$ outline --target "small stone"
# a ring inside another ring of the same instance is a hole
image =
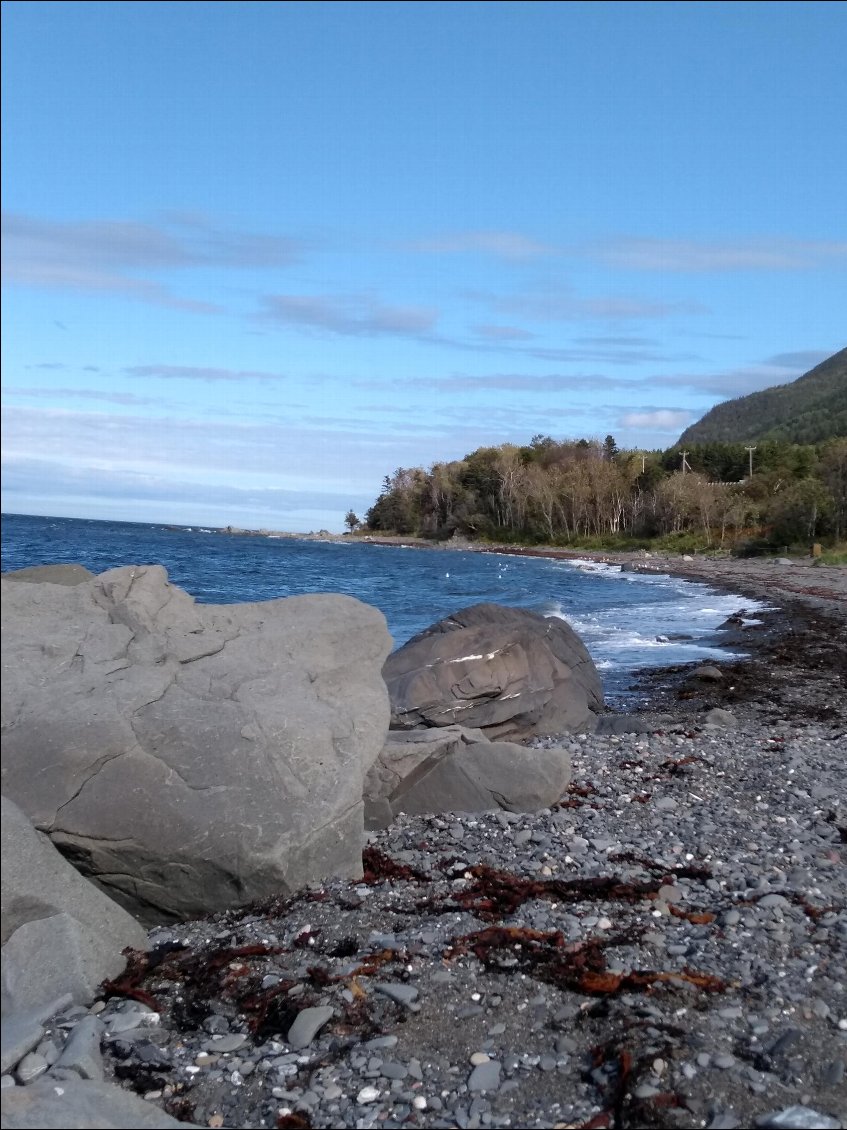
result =
[[[490,1056],[483,1052],[475,1052],[469,1057],[469,1062],[474,1066],[479,1066],[490,1062]]]
[[[640,1083],[634,1091],[634,1095],[638,1098],[650,1098],[660,1093],[659,1089],[647,1083]]]
[[[790,907],[790,903],[785,897],[777,893],[769,893],[758,901],[758,906],[765,909],[780,908]]]
[[[371,1086],[365,1086],[358,1092],[356,1100],[359,1104],[367,1104],[375,1102],[379,1097],[380,1093],[377,1087]]]
[[[395,1035],[384,1035],[386,1036],[375,1037],[363,1043],[362,1047],[369,1050],[375,1050],[395,1047],[398,1042],[398,1037]]]
[[[489,1060],[484,1063],[474,1067],[468,1079],[467,1085],[470,1092],[495,1091],[499,1088],[501,1065],[498,1061]]]
[[[837,1086],[843,1082],[845,1075],[845,1063],[843,1059],[830,1061],[823,1069],[821,1074],[822,1080],[827,1086]]]
[[[139,1003],[139,1007],[120,1011],[108,1010],[99,1016],[108,1034],[117,1034],[130,1031],[139,1027],[160,1024],[160,1015],[152,1010],[144,1009]]]
[[[248,1037],[240,1033],[232,1033],[207,1041],[204,1045],[204,1050],[218,1054],[230,1053],[239,1049],[245,1045],[248,1041]]]
[[[706,713],[704,721],[707,726],[714,726],[724,728],[732,729],[736,727],[736,720],[734,715],[729,711],[719,708],[714,708]]]
[[[405,1065],[397,1061],[389,1061],[383,1064],[380,1073],[383,1077],[393,1080],[401,1080],[406,1078],[409,1073]]]
[[[680,887],[672,884],[663,884],[659,889],[658,894],[658,898],[666,902],[674,903],[679,902],[682,898],[684,893]]]
[[[761,1117],[756,1122],[756,1127],[777,1130],[841,1130],[841,1122],[811,1108],[798,1104],[776,1112],[772,1112]]]
[[[82,1079],[102,1080],[104,1072],[100,1049],[102,1030],[102,1023],[97,1017],[88,1015],[84,1017],[73,1029],[56,1063],[56,1067],[72,1071]]]
[[[711,681],[715,682],[723,680],[723,673],[716,667],[712,665],[703,665],[695,670],[693,673],[694,676],[704,681]]]
[[[30,1083],[43,1074],[49,1069],[49,1065],[43,1056],[31,1052],[24,1056],[18,1065],[15,1072],[15,1076],[18,1082],[24,1085]]]
[[[407,1007],[411,1008],[413,1004],[417,999],[419,995],[419,990],[411,985],[401,983],[390,982],[386,983],[375,983],[374,990]]]
[[[300,1050],[309,1046],[322,1027],[332,1018],[334,1011],[331,1006],[322,1006],[320,1007],[308,1007],[300,1011],[289,1029],[287,1039],[289,1046],[296,1050]]]
[[[741,1125],[735,1112],[731,1109],[727,1109],[717,1112],[708,1125],[706,1130],[737,1130]]]

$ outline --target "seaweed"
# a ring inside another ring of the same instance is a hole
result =
[[[688,969],[680,971],[613,971],[608,969],[603,951],[607,948],[637,943],[643,930],[637,928],[603,937],[593,937],[577,943],[567,943],[561,931],[543,932],[519,927],[490,927],[455,939],[445,955],[448,960],[471,952],[488,968],[501,971],[522,972],[558,988],[576,991],[588,996],[614,996],[626,991],[649,991],[659,984],[690,985],[704,992],[714,993],[727,991],[728,983],[713,975]]]
[[[599,876],[566,880],[554,879],[539,880],[522,878],[512,873],[492,868],[486,865],[478,865],[468,869],[475,883],[452,896],[454,905],[471,912],[484,920],[494,921],[510,915],[527,901],[534,899],[544,899],[562,902],[573,902],[588,898],[616,901],[636,902],[646,898],[655,898],[659,888],[658,883],[626,883],[616,876]]]

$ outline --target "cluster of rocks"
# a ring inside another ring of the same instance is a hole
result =
[[[4,578],[4,789],[21,808],[4,799],[3,1126],[463,1126],[840,1126],[847,1103],[842,1041],[847,1037],[843,781],[844,717],[836,711],[828,725],[798,725],[735,706],[735,682],[713,667],[689,675],[695,717],[604,715],[600,681],[583,646],[564,623],[489,605],[461,611],[393,654],[381,614],[348,598],[317,596],[230,607],[198,606],[156,567],[129,567],[99,576],[64,567]],[[56,846],[97,883],[97,888],[59,855]]]
[[[491,605],[466,610],[419,636],[385,663],[392,644],[381,613],[348,597],[323,595],[232,606],[200,605],[170,582],[161,566],[126,567],[95,576],[78,566],[46,566],[3,577],[3,790],[10,803],[9,831],[20,845],[42,832],[35,848],[18,851],[12,885],[4,884],[4,970],[4,1011],[17,1035],[4,1056],[4,1072],[39,1027],[41,1016],[69,993],[75,1007],[91,1001],[96,984],[115,975],[121,949],[144,944],[139,925],[178,921],[271,896],[289,895],[320,878],[361,876],[362,828],[390,825],[397,812],[536,810],[560,798],[570,779],[570,756],[560,745],[534,750],[500,738],[595,726],[603,692],[591,659],[567,624]],[[32,1083],[32,1060],[14,1078]],[[90,887],[62,856],[98,885]]]
[[[39,1055],[56,1063],[84,1059],[67,1045],[95,1030],[101,1043],[100,1071],[145,1096],[149,1111],[206,1126],[548,1128],[567,1126],[804,1127],[838,1130],[847,1109],[844,1044],[847,1039],[847,878],[843,864],[843,729],[782,723],[766,729],[671,726],[649,733],[565,738],[573,758],[574,776],[561,803],[536,813],[405,815],[367,838],[364,878],[313,884],[296,895],[150,931],[151,954],[137,956],[106,999],[46,1021]],[[19,1107],[30,1101],[31,1085],[11,1092]],[[55,1088],[56,1066],[44,1071],[40,1089]]]

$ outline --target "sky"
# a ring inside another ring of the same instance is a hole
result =
[[[665,448],[718,401],[792,380],[845,345],[847,329],[847,85],[844,81],[846,3],[432,2],[3,2],[2,267],[3,512],[298,531],[341,530],[349,508],[362,518],[394,469],[457,459],[481,446],[527,442],[538,433],[561,439],[615,437],[620,448]]]

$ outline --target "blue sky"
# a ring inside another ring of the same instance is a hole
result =
[[[3,510],[15,512],[299,530],[340,529],[350,506],[361,516],[393,469],[458,458],[481,445],[614,434],[621,447],[664,448],[717,401],[791,380],[845,344],[847,241],[847,94],[843,66],[847,6],[843,3],[371,3],[7,2],[3,3]]]

